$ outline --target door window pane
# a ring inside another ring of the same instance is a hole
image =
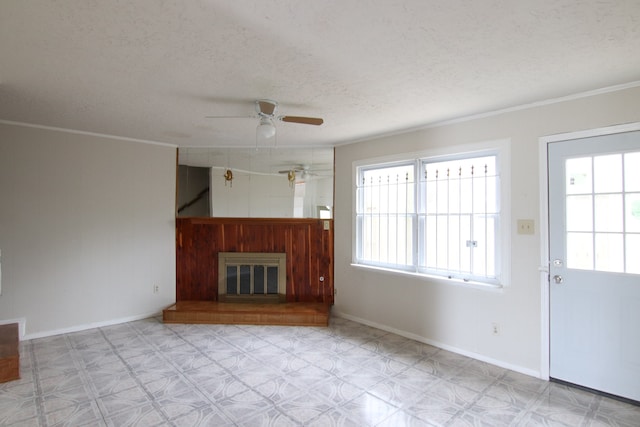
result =
[[[626,216],[625,214],[626,230],[628,232],[640,232],[640,193],[635,193],[633,194],[627,194],[626,197]]]
[[[610,195],[595,195],[595,231],[604,232],[623,232],[622,195],[620,194]]]
[[[593,217],[592,212],[593,208],[592,203],[592,196],[582,195],[584,196],[568,196],[566,202],[566,211],[567,219],[566,217],[567,231],[586,231],[588,232],[593,231]]]
[[[620,272],[624,272],[624,252],[623,233],[596,233],[595,240],[595,249],[596,261],[595,269],[599,271]]]
[[[567,268],[590,270],[593,269],[593,233],[579,233],[569,232],[567,235]]]
[[[625,178],[625,192],[631,192],[640,191],[640,152],[636,152],[632,153],[626,153],[624,156]]]
[[[640,274],[640,263],[638,260],[638,254],[640,254],[640,234],[626,234],[626,268],[628,273]]]
[[[586,194],[592,192],[592,166],[591,157],[587,157],[585,158],[580,158],[568,159],[566,162],[566,194]]]
[[[618,192],[622,191],[622,154],[614,154],[612,155],[598,156],[594,157],[594,193]]]

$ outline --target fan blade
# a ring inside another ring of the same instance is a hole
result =
[[[300,123],[304,125],[312,125],[319,126],[325,121],[316,117],[309,117],[289,116],[282,116],[277,118],[284,122],[295,123]]]
[[[259,100],[257,101],[256,101],[259,107],[259,112],[268,116],[270,116],[274,114],[275,110],[277,104],[273,101],[267,100]]]
[[[249,118],[254,119],[258,117],[254,116],[205,116],[205,118],[222,119],[240,119]]]
[[[319,125],[323,124],[323,119],[321,118],[304,117],[294,116],[282,116],[278,119],[285,122],[296,123],[314,125]]]

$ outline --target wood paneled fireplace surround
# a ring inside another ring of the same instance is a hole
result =
[[[333,303],[333,220],[320,219],[192,218],[176,218],[176,304],[163,311],[163,320],[168,323],[219,323],[327,326],[330,307]],[[249,254],[250,261],[238,261],[236,255]],[[225,279],[225,273],[237,274],[237,286],[234,278]],[[225,264],[219,263],[225,256],[233,260]],[[279,287],[273,283],[278,275],[282,279]],[[285,263],[275,264],[274,258],[286,259]]]

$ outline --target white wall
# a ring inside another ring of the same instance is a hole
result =
[[[540,237],[537,226],[535,235],[518,235],[515,231],[516,219],[535,219],[539,225],[539,138],[546,135],[604,127],[619,124],[640,121],[640,87],[628,89],[515,111],[339,147],[335,151],[335,286],[337,291],[334,313],[482,359],[532,375],[541,375],[541,284],[538,269],[540,257]],[[399,153],[407,153],[499,139],[511,139],[511,285],[500,291],[479,290],[446,282],[387,273],[352,266],[353,200],[352,166],[354,161]],[[500,323],[501,333],[497,336],[492,335],[491,322]]]
[[[2,253],[2,294],[0,298],[0,322],[9,319],[26,319],[26,338],[46,335],[147,316],[156,313],[175,301],[175,199],[176,149],[172,147],[125,141],[104,137],[17,126],[0,123],[0,249]],[[159,293],[153,293],[154,284],[159,286]]]

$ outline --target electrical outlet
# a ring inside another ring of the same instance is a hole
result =
[[[153,293],[157,293],[155,294],[159,293],[159,285],[154,285],[153,289]]]
[[[492,330],[492,335],[496,336],[500,335],[500,326],[498,323],[494,322],[491,324]]]

